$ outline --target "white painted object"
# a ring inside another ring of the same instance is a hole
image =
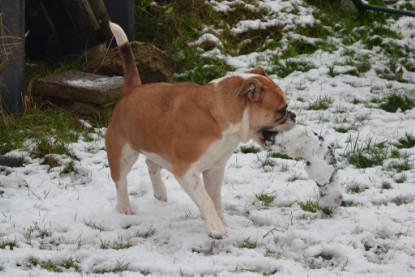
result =
[[[301,158],[307,161],[305,169],[310,178],[316,182],[318,187],[320,196],[319,203],[320,208],[328,208],[334,210],[341,204],[342,198],[342,187],[338,184],[337,171],[337,161],[332,147],[325,142],[323,138],[305,126],[301,125],[297,125],[289,131],[280,132],[267,136],[266,144],[272,151],[285,154],[293,158]]]

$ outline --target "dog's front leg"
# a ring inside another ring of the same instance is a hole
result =
[[[212,200],[214,204],[216,210],[223,223],[226,225],[226,222],[223,213],[222,208],[221,193],[221,189],[224,175],[225,165],[220,165],[203,172],[203,180],[205,188]]]
[[[196,170],[190,169],[184,176],[177,179],[184,189],[189,195],[198,207],[204,220],[209,236],[216,239],[220,239],[225,238],[227,234],[225,225],[220,218],[216,210],[213,202],[207,191],[205,189],[202,183],[200,176],[200,172]]]

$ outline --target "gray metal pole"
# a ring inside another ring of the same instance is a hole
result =
[[[23,107],[24,75],[24,40],[25,0],[0,0],[0,9],[4,34],[10,37],[8,39],[5,35],[2,39],[0,36],[0,46],[4,49],[10,41],[19,43],[14,47],[10,48],[10,53],[7,54],[7,58],[2,61],[4,65],[0,70],[0,100],[5,111],[9,113],[18,113],[22,111]],[[16,38],[11,40],[10,38]]]
[[[360,0],[352,0],[352,1],[360,12],[364,12],[366,10],[370,10],[383,12],[397,15],[404,16],[410,16],[415,17],[415,12],[408,11],[402,10],[393,9],[379,6],[373,5],[369,5],[365,3],[364,3]]]

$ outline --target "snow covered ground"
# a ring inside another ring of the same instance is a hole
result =
[[[304,72],[296,71],[284,78],[272,77],[287,93],[290,109],[296,112],[298,123],[312,128],[334,146],[339,162],[339,180],[345,192],[343,205],[331,215],[314,208],[319,194],[315,183],[307,178],[302,161],[270,157],[265,149],[257,153],[242,153],[241,148],[255,146],[252,142],[237,150],[228,163],[223,188],[224,213],[228,223],[228,238],[221,240],[214,240],[208,237],[198,210],[170,173],[162,171],[167,187],[168,203],[160,202],[154,199],[150,181],[143,157],[138,160],[128,178],[131,199],[135,215],[120,215],[115,210],[115,188],[110,178],[103,138],[104,130],[93,130],[95,140],[82,140],[70,146],[72,153],[77,157],[72,174],[61,174],[62,167],[50,168],[40,160],[26,157],[27,165],[23,168],[12,168],[0,171],[0,276],[75,276],[79,275],[130,276],[150,275],[157,276],[260,276],[415,276],[415,147],[397,148],[398,140],[415,136],[415,107],[405,111],[389,112],[379,108],[381,100],[393,93],[408,95],[413,98],[415,94],[415,74],[404,67],[397,69],[405,82],[384,79],[375,70],[385,68],[387,62],[382,54],[382,44],[369,49],[360,41],[347,46],[333,36],[337,49],[330,52],[319,51],[299,58],[312,63],[312,68]],[[301,1],[264,0],[259,5],[270,10],[270,21],[245,20],[235,26],[234,31],[239,32],[244,28],[260,28],[268,24],[282,23],[289,29],[297,25],[314,24],[313,9]],[[388,20],[389,27],[402,35],[389,41],[407,50],[409,63],[415,64],[415,18],[403,17]],[[241,72],[258,63],[270,70],[269,58],[277,52],[269,50],[236,57],[228,57],[217,48],[206,55],[220,55]],[[381,164],[359,169],[348,161],[351,153],[369,155],[370,149],[386,156]],[[354,67],[345,61],[344,50],[353,50],[356,60],[365,56],[371,68],[362,74],[348,74]],[[232,9],[232,1],[209,1],[218,10]],[[314,109],[310,106],[324,102],[329,106],[325,109]],[[24,150],[15,150],[8,155],[27,155]],[[295,14],[291,13],[294,6],[299,11]],[[214,34],[204,36],[216,40]]]

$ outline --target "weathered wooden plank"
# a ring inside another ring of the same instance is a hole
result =
[[[95,32],[100,29],[100,25],[88,0],[63,0],[63,3],[68,14],[72,22],[77,29],[83,32]]]
[[[82,72],[72,72],[74,71],[56,74],[43,78],[32,81],[29,87],[29,94],[33,95],[59,98],[71,100],[79,102],[89,103],[99,105],[105,105],[114,103],[121,97],[122,93],[123,77],[116,76],[110,77]]]
[[[109,27],[109,23],[108,23],[110,18],[103,0],[89,0],[89,3],[93,12],[94,12],[95,16],[100,27],[95,33],[95,35],[99,40],[104,41],[110,40],[113,36],[113,35]]]

